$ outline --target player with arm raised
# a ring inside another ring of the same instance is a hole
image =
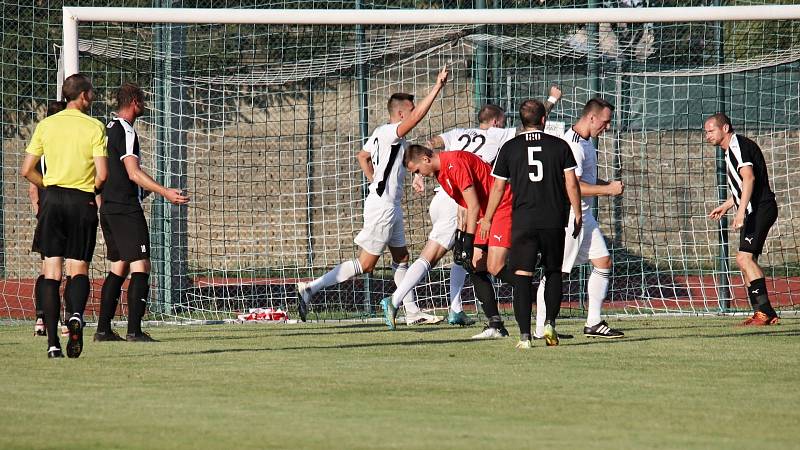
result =
[[[705,120],[704,127],[707,142],[725,150],[728,184],[731,196],[724,203],[710,212],[709,217],[718,221],[735,205],[736,211],[732,229],[740,231],[740,241],[736,259],[747,286],[748,296],[755,314],[741,325],[748,326],[765,326],[780,323],[777,314],[769,300],[764,274],[757,261],[762,251],[770,229],[777,219],[778,209],[774,194],[770,187],[766,164],[762,151],[755,142],[744,136],[735,133],[729,118],[724,113],[718,113]]]
[[[322,276],[310,282],[301,282],[297,284],[299,299],[298,310],[302,321],[306,320],[309,304],[314,294],[322,289],[350,279],[362,273],[371,273],[387,246],[392,256],[395,282],[399,286],[408,268],[409,255],[406,245],[401,201],[406,170],[403,164],[407,144],[405,137],[425,116],[447,81],[448,71],[446,65],[438,75],[436,82],[426,97],[415,107],[413,95],[402,93],[393,94],[388,101],[389,123],[379,126],[368,139],[357,156],[359,164],[369,182],[369,193],[364,203],[364,226],[353,241],[362,249],[358,258],[343,262]],[[407,310],[417,307],[410,298],[405,301]]]
[[[396,305],[413,289],[452,247],[457,254],[461,250],[453,245],[459,245],[461,240],[461,231],[458,227],[459,206],[441,187],[437,187],[429,208],[432,226],[427,243],[420,256],[409,268],[407,275],[392,296]],[[454,129],[433,137],[429,142],[429,148],[442,151],[465,151],[474,153],[490,165],[495,159],[498,151],[501,146],[516,135],[516,129],[505,129],[505,111],[497,105],[487,104],[482,107],[478,115],[479,127],[471,129]],[[452,325],[471,325],[475,322],[464,313],[461,303],[461,292],[467,273],[461,265],[453,263],[450,273],[450,311],[448,315],[448,323]],[[546,106],[548,113],[561,97],[561,90],[556,86],[551,86]],[[414,187],[417,192],[424,192],[423,177],[417,174],[414,178]]]
[[[520,331],[520,339],[516,348],[526,349],[531,347],[532,278],[540,255],[546,278],[545,294],[547,305],[547,317],[544,334],[548,346],[558,345],[558,336],[555,330],[555,322],[560,308],[562,293],[562,281],[561,268],[563,258],[565,230],[570,208],[575,218],[574,231],[575,235],[580,232],[582,221],[580,205],[580,191],[575,173],[576,164],[569,145],[562,139],[543,132],[547,114],[544,105],[536,100],[527,100],[520,105],[520,114],[523,130],[520,135],[505,144],[499,151],[492,173],[496,179],[492,187],[486,212],[480,224],[483,235],[491,228],[495,212],[503,200],[506,186],[510,184],[513,201],[512,212],[512,235],[508,266],[514,273],[514,312]]]
[[[609,327],[606,321],[601,318],[602,304],[607,294],[611,273],[612,261],[603,236],[590,208],[591,197],[621,195],[624,189],[622,181],[605,181],[597,177],[597,150],[591,140],[598,137],[610,127],[614,106],[599,97],[589,99],[584,107],[580,119],[564,134],[564,140],[570,145],[577,165],[575,173],[580,182],[580,190],[583,197],[581,203],[583,227],[582,232],[573,237],[574,215],[569,218],[566,232],[562,270],[567,275],[574,265],[591,262],[593,268],[587,285],[588,303],[587,319],[583,331],[585,336],[611,339],[625,337],[622,332]],[[547,314],[545,298],[545,283],[540,283],[537,293],[536,338],[543,338]]]
[[[149,231],[141,203],[145,191],[158,193],[171,203],[178,205],[187,203],[189,198],[181,194],[180,190],[167,188],[153,180],[140,166],[140,149],[138,136],[134,127],[135,120],[143,114],[145,109],[144,93],[136,84],[126,83],[119,88],[116,95],[118,111],[117,116],[107,124],[108,178],[101,196],[100,221],[107,249],[107,258],[111,263],[111,268],[102,286],[99,320],[93,341],[109,341],[152,342],[150,335],[142,331],[141,322],[145,312],[149,290],[150,252]],[[130,281],[127,293],[129,314],[127,334],[125,340],[111,329],[111,321],[115,314],[123,283],[130,271]]]
[[[497,210],[496,219],[487,233],[477,234],[480,230],[478,222],[485,212],[491,188],[495,178],[491,176],[491,166],[473,153],[458,151],[447,152],[435,151],[421,145],[412,145],[409,149],[405,164],[412,173],[428,177],[435,177],[446,193],[458,204],[467,210],[461,250],[455,257],[459,259],[470,275],[476,294],[488,319],[488,326],[480,333],[472,338],[479,339],[501,338],[508,336],[498,309],[493,285],[489,277],[489,272],[506,283],[512,283],[511,274],[505,266],[506,259],[511,242],[511,196],[508,186]],[[397,306],[396,299],[389,297],[382,301],[386,322],[390,329],[393,328]]]

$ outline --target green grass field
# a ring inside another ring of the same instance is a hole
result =
[[[0,326],[1,395],[0,448],[90,448],[94,449],[209,448],[384,449],[555,448],[567,449],[670,448],[799,448],[800,438],[800,319],[786,317],[780,326],[756,329],[734,327],[739,318],[657,318],[612,320],[629,335],[618,341],[589,340],[579,335],[556,348],[545,348],[541,340],[529,351],[514,350],[515,339],[474,342],[468,337],[481,330],[433,326],[388,332],[378,323],[164,327],[149,329],[160,344],[92,343],[90,333],[81,359],[47,360],[44,338],[32,337],[31,326]],[[560,332],[578,333],[580,322],[561,322]]]

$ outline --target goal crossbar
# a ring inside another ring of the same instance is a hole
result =
[[[219,9],[165,8],[63,7],[63,39],[64,77],[78,72],[78,22],[194,23],[227,24],[386,25],[439,24],[550,24],[605,23],[694,22],[758,20],[787,20],[800,19],[800,5],[760,5],[756,6],[634,8],[492,9],[444,10],[410,9],[385,10],[303,9]]]

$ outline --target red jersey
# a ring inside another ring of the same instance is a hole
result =
[[[437,178],[439,183],[448,195],[456,201],[461,207],[468,208],[462,196],[463,190],[471,186],[475,189],[479,202],[480,207],[479,218],[484,217],[490,192],[496,178],[491,173],[493,168],[477,156],[469,152],[459,151],[439,152],[440,168]],[[509,183],[507,184],[501,201],[496,211],[506,210],[510,213],[513,201]]]

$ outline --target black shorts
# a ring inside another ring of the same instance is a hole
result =
[[[764,245],[770,229],[777,219],[778,211],[777,205],[775,201],[771,202],[759,204],[754,212],[746,216],[743,228],[741,229],[740,238],[739,251],[750,253],[757,257],[762,253]]]
[[[563,261],[565,228],[543,229],[513,226],[512,231],[512,244],[509,255],[509,268],[514,271],[519,270],[530,272],[535,271],[539,254],[541,254],[541,262],[545,272],[561,271]]]
[[[130,262],[149,259],[150,244],[148,227],[142,209],[135,212],[116,214],[101,213],[100,221],[107,250],[107,259],[111,261],[123,261]]]
[[[38,190],[37,212],[35,216],[38,222],[41,213],[41,209],[45,194],[45,189],[39,189]],[[41,253],[40,249],[36,235],[34,235],[31,251],[37,253]]]
[[[78,190],[52,186],[47,188],[47,193],[44,200],[40,202],[40,209],[34,239],[34,246],[43,257],[59,257],[90,262],[94,252],[98,220],[95,196],[91,193]]]

